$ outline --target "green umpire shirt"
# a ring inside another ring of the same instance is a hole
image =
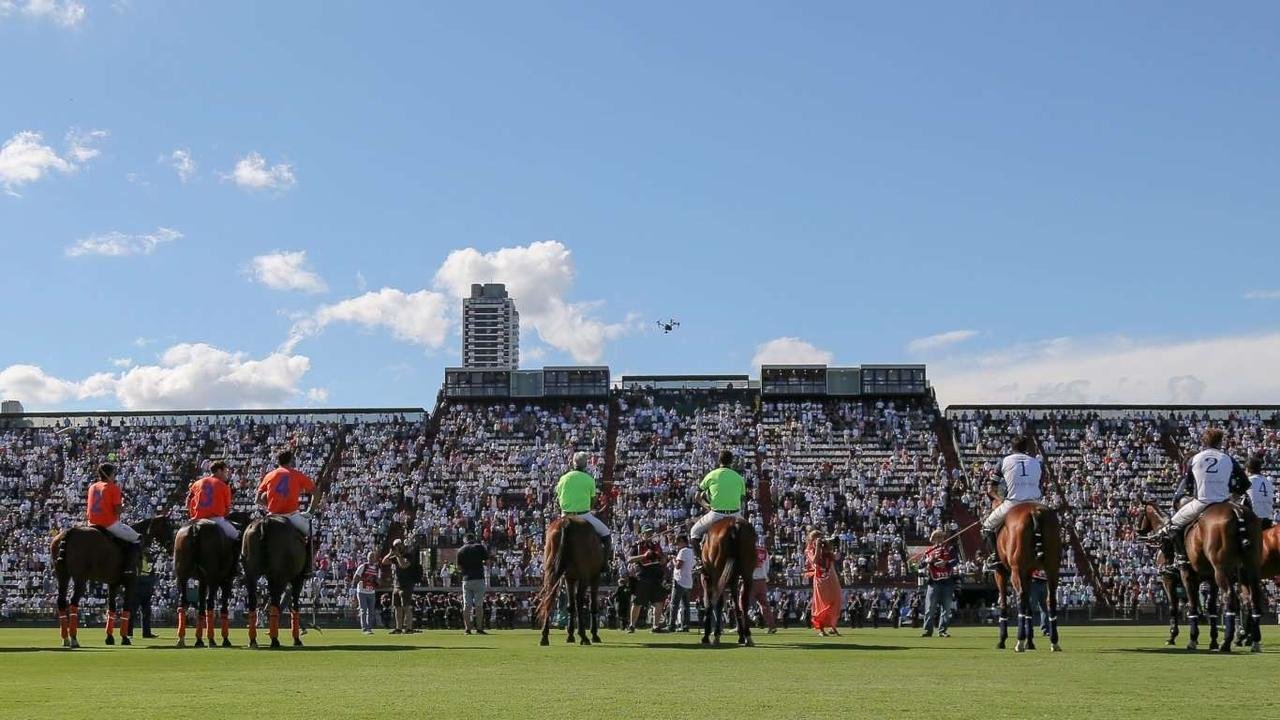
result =
[[[710,504],[713,510],[724,512],[735,512],[741,510],[742,503],[746,493],[745,481],[740,474],[729,468],[721,467],[713,470],[706,475],[699,485],[700,489],[707,492]]]
[[[591,511],[592,501],[597,493],[595,481],[589,474],[577,470],[573,470],[563,475],[559,480],[556,487],[556,492],[562,512],[569,513],[581,513]]]

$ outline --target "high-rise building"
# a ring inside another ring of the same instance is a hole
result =
[[[503,283],[487,283],[483,284],[472,284],[470,297],[463,300],[463,367],[468,368],[491,368],[513,370],[519,367],[519,314]]]

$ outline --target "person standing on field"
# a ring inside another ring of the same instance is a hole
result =
[[[470,635],[474,629],[476,634],[487,635],[484,626],[483,600],[486,589],[486,572],[485,567],[490,558],[489,554],[484,545],[478,543],[474,534],[468,533],[464,539],[465,545],[458,551],[457,562],[462,574],[462,617],[465,634]]]

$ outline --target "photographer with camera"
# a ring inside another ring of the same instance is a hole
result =
[[[948,630],[951,614],[951,606],[955,584],[955,569],[958,563],[956,556],[942,529],[936,529],[930,536],[931,545],[923,554],[919,571],[926,583],[925,612],[925,619],[922,637],[931,637],[936,625],[939,637],[950,637]]]

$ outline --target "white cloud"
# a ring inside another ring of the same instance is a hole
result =
[[[154,233],[130,235],[114,231],[81,239],[66,248],[64,253],[69,257],[81,257],[91,255],[111,257],[121,257],[152,254],[159,246],[182,238],[183,234],[170,228],[160,227]]]
[[[599,363],[606,343],[631,331],[639,322],[631,316],[619,323],[608,323],[594,316],[599,303],[571,302],[563,297],[573,284],[574,270],[570,251],[559,242],[549,241],[483,253],[471,247],[451,252],[435,274],[432,288],[410,293],[391,287],[373,291],[319,309],[295,324],[282,348],[288,351],[305,338],[319,333],[325,326],[337,322],[349,322],[369,328],[388,328],[396,338],[434,349],[443,347],[448,331],[457,325],[462,299],[470,294],[471,283],[505,282],[519,310],[522,329],[534,329],[543,343],[570,354],[577,362]]]
[[[111,358],[110,363],[114,366],[120,368],[127,368],[132,366],[133,362],[132,358]]]
[[[31,131],[17,132],[0,147],[0,184],[8,194],[15,195],[17,187],[40,180],[51,173],[71,174],[86,162],[96,157],[101,152],[92,145],[107,135],[106,131],[94,130],[87,133],[71,130],[66,137],[67,149],[65,155],[61,155],[50,146],[45,144],[42,133]]]
[[[281,353],[273,353],[261,359],[251,359],[244,353],[227,351],[201,343],[175,345],[162,354],[158,364],[132,367],[117,374],[97,373],[79,382],[54,377],[33,365],[14,365],[0,370],[0,397],[19,400],[30,406],[51,406],[74,400],[112,396],[127,410],[237,408],[258,408],[279,406],[303,395],[299,383],[310,368],[310,360],[304,356]]]
[[[232,172],[222,175],[224,179],[232,180],[236,185],[249,190],[269,190],[286,191],[296,184],[296,178],[291,165],[283,162],[269,167],[264,157],[256,152],[252,152],[238,160]]]
[[[1280,401],[1280,375],[1274,371],[1280,360],[1280,331],[1258,335],[1228,336],[1176,341],[1137,341],[1122,337],[1080,341],[1064,338],[1022,345],[984,355],[932,364],[929,369],[931,381],[944,404],[1047,403],[1274,403]]]
[[[128,409],[260,408],[281,405],[300,393],[298,383],[310,368],[310,359],[304,356],[274,353],[259,360],[249,359],[243,352],[232,353],[203,343],[174,345],[165,352],[157,365],[135,367],[120,375],[114,391],[122,406]]]
[[[176,171],[181,182],[186,183],[190,181],[196,174],[198,170],[198,166],[189,150],[180,148],[175,150],[168,156],[167,160]],[[166,160],[163,156],[161,159]]]
[[[966,341],[978,335],[978,331],[970,330],[954,330],[911,340],[907,345],[907,351],[914,354],[926,353]]]
[[[439,348],[444,342],[450,323],[447,310],[448,302],[443,294],[427,290],[409,293],[393,288],[384,288],[333,304],[323,306],[307,317],[296,322],[281,350],[288,353],[303,339],[317,334],[327,326],[334,323],[352,323],[369,329],[380,328],[390,330],[395,338],[431,348]]]
[[[329,391],[325,388],[311,388],[306,391],[306,396],[309,401],[316,403],[322,403],[328,400],[329,396]]]
[[[319,293],[328,290],[327,285],[319,275],[306,267],[306,251],[278,251],[270,254],[256,256],[251,260],[247,271],[252,279],[270,288],[277,290]]]
[[[831,352],[821,349],[808,342],[796,337],[781,337],[765,342],[757,347],[751,363],[753,370],[763,365],[792,365],[815,364],[830,365],[835,357]]]
[[[484,253],[470,247],[451,252],[434,276],[435,286],[457,299],[469,296],[471,283],[503,282],[515,301],[523,327],[533,327],[545,344],[570,354],[577,362],[592,363],[599,362],[607,343],[632,331],[637,324],[637,318],[629,317],[624,322],[610,323],[593,317],[599,303],[569,301],[563,296],[572,286],[575,273],[571,252],[561,242],[545,241]]]
[[[18,364],[0,369],[0,399],[14,399],[23,402],[25,406],[51,405],[60,403],[73,399],[82,399],[98,396],[105,393],[100,376],[95,375],[84,383],[78,383],[57,378],[46,373],[35,365]]]
[[[1273,300],[1280,299],[1280,290],[1255,290],[1246,293],[1244,296],[1245,299],[1254,300]]]
[[[47,20],[67,28],[77,28],[86,17],[86,9],[84,5],[74,0],[0,0],[0,19],[14,14],[37,20]]]

